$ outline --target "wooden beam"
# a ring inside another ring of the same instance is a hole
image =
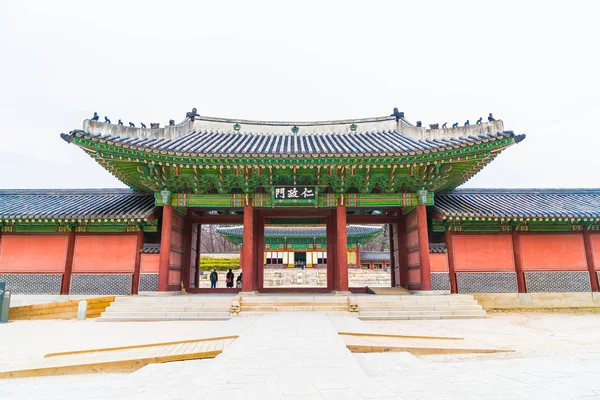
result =
[[[397,256],[396,263],[398,270],[399,282],[397,282],[399,286],[404,288],[408,288],[409,284],[408,271],[408,263],[406,239],[406,224],[405,215],[403,214],[403,210],[400,210],[397,217],[397,229],[396,233],[397,239],[396,238],[397,248]]]
[[[521,242],[520,237],[520,233],[513,227],[512,235],[512,239],[514,262],[517,279],[517,285],[519,293],[526,293],[526,283],[523,269],[522,252]]]
[[[350,224],[392,224],[397,222],[397,217],[391,216],[357,216],[347,215],[347,223]]]
[[[242,284],[242,292],[250,292],[254,290],[254,245],[254,211],[252,205],[248,204],[244,206],[243,225],[243,244],[241,258],[241,266],[243,275]]]
[[[398,229],[395,224],[388,224],[389,234],[389,242],[390,260],[391,282],[391,287],[395,287],[397,282],[396,281],[396,261],[395,263],[396,256],[395,252],[396,246],[395,242],[397,235],[395,231]],[[358,266],[361,268],[361,265]]]
[[[450,286],[451,293],[458,293],[457,282],[455,270],[455,255],[453,243],[453,232],[449,230],[445,230],[445,239],[447,251],[449,276]]]
[[[419,244],[420,268],[421,281],[420,284],[420,290],[431,290],[431,273],[429,251],[429,244],[427,223],[426,206],[421,204],[416,207]]]
[[[72,272],[74,256],[75,242],[76,238],[75,227],[71,227],[71,229],[69,232],[67,247],[67,253],[61,286],[61,295],[66,295],[70,294],[70,287]]]
[[[217,216],[201,217],[196,216],[188,218],[194,223],[205,224],[243,224],[244,218],[243,216]]]
[[[139,291],[139,285],[141,262],[141,252],[143,245],[144,239],[144,235],[143,228],[140,228],[136,236],[136,247],[135,252],[136,250],[134,265],[134,271],[132,279],[132,283],[131,294],[137,295]]]
[[[592,243],[589,229],[587,226],[583,232],[583,235],[586,260],[588,271],[590,275],[590,279],[591,287],[592,291],[598,292],[600,286],[598,280],[598,275],[596,269],[594,256]]]
[[[334,290],[341,291],[348,291],[348,264],[347,231],[346,210],[346,206],[339,203],[336,209],[336,229],[337,233],[336,238],[336,245],[337,249],[336,260],[336,272],[334,284]]]
[[[171,244],[172,222],[173,207],[169,205],[165,205],[163,208],[163,212],[161,230],[161,247],[159,259],[159,266],[158,289],[160,291],[169,291],[169,279],[168,279],[170,263]]]
[[[328,291],[334,290],[334,283],[336,271],[335,264],[336,245],[337,241],[336,236],[337,233],[335,221],[335,213],[331,209],[329,217],[326,218],[326,230],[327,272],[327,287]]]
[[[201,247],[201,240],[202,228],[202,224],[197,224],[196,247],[195,270],[195,288],[199,288],[200,282],[200,269]]]
[[[192,237],[193,221],[185,215],[184,220],[183,242],[182,273],[182,281],[185,289],[190,288],[190,271],[191,267],[190,265],[192,261],[191,257],[192,247]]]

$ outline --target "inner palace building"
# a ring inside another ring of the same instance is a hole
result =
[[[83,151],[131,189],[0,190],[0,278],[13,293],[42,294],[137,294],[144,291],[339,292],[365,292],[367,287],[353,287],[348,277],[352,268],[383,269],[389,274],[389,285],[416,291],[442,290],[457,293],[587,292],[599,290],[600,258],[600,189],[462,189],[458,188],[506,149],[525,140],[525,135],[506,130],[502,120],[451,128],[413,125],[397,110],[389,117],[313,122],[274,122],[205,117],[193,110],[182,123],[140,128],[85,119],[82,128],[60,136],[75,151]],[[217,231],[230,242],[241,246],[239,263],[243,273],[241,289],[210,289],[200,286],[201,226],[207,224],[218,225]],[[324,270],[326,282],[317,287],[272,287],[264,283],[264,269],[299,266]],[[377,260],[361,255],[360,247],[386,229],[390,254]]]

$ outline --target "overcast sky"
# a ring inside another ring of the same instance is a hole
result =
[[[589,1],[436,1],[289,2],[147,1],[0,1],[0,188],[124,187],[121,183],[77,148],[60,140],[59,133],[82,128],[82,121],[97,111],[101,117],[138,123],[181,121],[192,106],[206,116],[269,120],[323,120],[385,116],[396,106],[413,122],[433,123],[474,121],[490,112],[505,122],[505,129],[527,134],[527,140],[508,149],[469,182],[464,187],[600,187],[600,127],[599,2]]]

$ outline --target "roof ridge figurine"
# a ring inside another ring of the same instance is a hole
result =
[[[482,124],[482,117],[480,117],[476,122],[476,124]]]
[[[404,118],[404,112],[399,112],[397,107],[393,109],[393,114],[389,115],[392,116],[394,116],[396,119],[396,121],[400,121],[399,120]]]
[[[121,126],[123,126],[123,123],[121,119],[118,120],[118,125]]]
[[[190,119],[192,121],[196,120],[195,119],[195,117],[199,116],[199,115],[196,108],[193,108],[191,112],[187,112],[186,114],[186,118]]]
[[[495,121],[495,119],[492,114],[493,113],[489,113],[488,117],[488,121],[491,122]]]
[[[110,118],[109,120],[107,116],[104,116],[104,122],[108,124],[111,124]]]
[[[131,122],[129,122],[129,127],[133,127],[131,128],[135,127],[135,124]]]
[[[143,122],[139,123],[141,124],[141,128],[144,129],[146,128],[146,126]]]
[[[90,119],[93,121],[97,121],[99,120],[99,116],[98,116],[97,112],[94,112],[94,114],[92,118]]]

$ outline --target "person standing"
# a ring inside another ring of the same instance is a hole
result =
[[[212,288],[216,288],[216,287],[218,280],[218,274],[215,268],[210,274],[211,289]]]
[[[226,275],[226,287],[229,288],[233,288],[234,276],[234,275],[231,268]]]
[[[242,286],[242,271],[240,271],[240,273],[237,278],[236,282],[236,286],[237,288],[241,288]]]

